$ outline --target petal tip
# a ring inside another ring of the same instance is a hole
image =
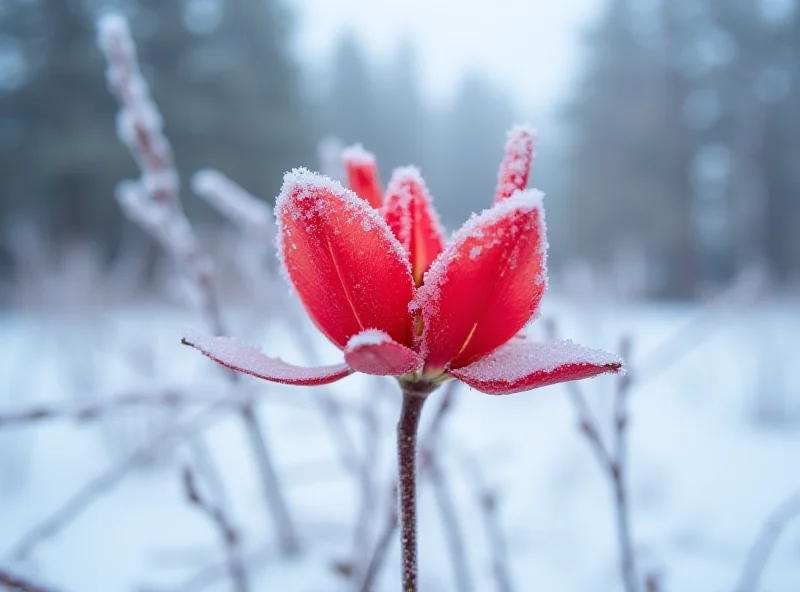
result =
[[[376,162],[376,158],[374,154],[364,148],[362,144],[356,143],[343,149],[341,155],[344,162],[348,164],[365,165],[374,165]]]

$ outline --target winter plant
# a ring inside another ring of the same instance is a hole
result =
[[[327,177],[300,168],[287,173],[276,206],[278,254],[287,277],[317,328],[343,352],[343,363],[320,367],[298,367],[227,337],[188,333],[183,341],[225,367],[273,382],[306,386],[332,383],[354,372],[395,377],[402,393],[402,408],[397,430],[403,590],[417,591],[416,456],[417,427],[426,398],[442,384],[454,378],[485,394],[503,395],[622,370],[621,358],[568,341],[535,343],[521,332],[537,315],[547,283],[544,211],[541,192],[526,188],[533,155],[534,133],[524,125],[511,129],[492,206],[472,218],[447,241],[421,173],[414,167],[396,169],[383,196],[374,156],[357,146],[343,152],[350,190]]]

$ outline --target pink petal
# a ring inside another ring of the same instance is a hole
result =
[[[541,192],[527,190],[516,194],[471,219],[454,236],[443,252],[433,263],[417,293],[414,305],[421,312],[423,323],[421,350],[426,360],[426,372],[434,373],[447,367],[459,368],[477,361],[515,336],[536,313],[546,286],[546,244]]]
[[[376,160],[373,154],[363,149],[362,145],[358,144],[347,148],[342,153],[347,174],[349,188],[376,209],[381,208],[383,197],[378,175]]]
[[[423,361],[418,353],[396,342],[385,332],[374,329],[368,329],[354,336],[349,340],[345,349],[345,361],[354,370],[368,374],[398,376],[421,368]]]
[[[511,196],[515,191],[525,189],[527,185],[533,157],[535,132],[527,126],[515,126],[508,133],[505,156],[498,173],[498,182],[494,199],[494,204]]]
[[[435,259],[443,250],[446,238],[426,185],[417,167],[403,167],[395,170],[387,188],[387,193],[382,212],[387,223],[399,241],[409,253],[416,286],[422,285],[423,276]]]
[[[340,380],[353,372],[346,364],[317,367],[299,367],[266,355],[257,349],[227,337],[217,337],[190,332],[182,340],[183,344],[191,346],[218,363],[228,368],[269,381],[292,385],[300,385],[311,386],[331,383]]]
[[[330,340],[342,349],[352,336],[368,328],[376,328],[385,331],[395,340],[408,346],[413,343],[412,320],[408,308],[414,288],[408,256],[378,212],[338,183],[304,169],[296,169],[285,175],[284,182],[275,210],[279,226],[279,252],[288,276],[313,321]]]
[[[454,376],[477,390],[489,394],[511,394],[558,383],[589,378],[605,373],[617,373],[623,368],[623,362],[618,356],[599,350],[587,348],[569,341],[539,343],[533,342],[523,337],[516,337],[482,359],[468,366],[448,371]]]

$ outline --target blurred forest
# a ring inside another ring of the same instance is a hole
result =
[[[272,0],[6,0],[0,3],[0,216],[4,275],[19,273],[21,244],[29,244],[31,234],[44,237],[55,259],[70,244],[89,241],[101,247],[104,264],[111,266],[121,253],[148,252],[148,240],[124,220],[113,197],[117,182],[134,174],[136,166],[115,135],[115,104],[107,89],[93,25],[100,11],[121,8],[129,17],[146,77],[159,104],[185,188],[189,176],[202,167],[216,168],[256,195],[271,201],[277,193],[283,172],[294,166],[320,167],[317,145],[327,136],[360,143],[378,155],[384,184],[394,166],[412,163],[420,165],[449,229],[489,203],[506,128],[523,118],[509,95],[476,73],[465,76],[448,104],[434,105],[425,100],[418,70],[418,50],[409,40],[399,44],[392,61],[377,67],[353,34],[344,34],[327,64],[319,65],[325,80],[303,70],[289,48],[297,23],[288,4]],[[540,150],[533,182],[549,194],[553,270],[588,269],[625,277],[630,294],[687,299],[727,282],[742,269],[755,266],[768,272],[778,286],[795,285],[800,275],[800,71],[800,0],[606,0],[601,17],[585,38],[585,60],[568,104],[559,113],[557,134]],[[199,199],[184,199],[190,217],[209,226],[221,222]]]

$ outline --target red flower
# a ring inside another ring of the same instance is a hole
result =
[[[349,181],[356,193],[329,179],[300,168],[287,174],[275,209],[280,229],[279,250],[288,276],[315,325],[345,354],[343,364],[319,368],[298,368],[227,338],[190,335],[183,340],[220,364],[271,381],[300,385],[325,384],[357,371],[379,375],[393,375],[404,381],[436,385],[452,376],[487,394],[509,394],[560,382],[581,379],[620,370],[623,364],[616,356],[577,345],[571,342],[535,343],[518,333],[537,315],[546,284],[546,243],[542,193],[526,187],[533,154],[533,133],[523,126],[511,130],[492,207],[473,217],[447,241],[425,185],[417,168],[396,169],[383,199],[373,156],[358,147],[344,153]]]

